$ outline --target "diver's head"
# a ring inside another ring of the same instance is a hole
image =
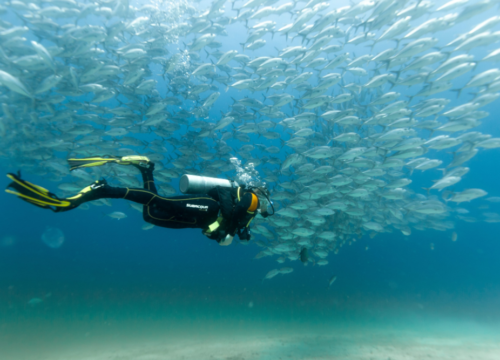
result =
[[[259,187],[254,187],[250,190],[259,198],[259,204],[260,204],[259,208],[261,213],[267,213],[267,210],[269,206],[273,208],[273,213],[271,214],[274,214],[274,209],[272,201],[270,199],[270,193],[268,189],[264,186],[257,186]]]

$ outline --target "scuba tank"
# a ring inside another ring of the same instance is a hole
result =
[[[216,178],[184,174],[180,179],[179,187],[181,192],[185,194],[206,194],[208,191],[217,186],[228,187],[237,187],[239,186],[237,182],[231,180]]]

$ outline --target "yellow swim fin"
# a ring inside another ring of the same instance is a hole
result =
[[[56,195],[41,187],[21,179],[19,175],[10,173],[6,176],[13,181],[7,186],[6,192],[17,196],[21,199],[34,205],[42,208],[46,208],[56,212],[60,211],[65,208],[68,210],[71,208],[75,207],[71,202],[64,199],[59,199]],[[10,190],[9,188],[16,190],[17,191]]]
[[[133,155],[129,156],[119,157],[107,156],[100,157],[98,156],[78,159],[74,158],[68,159],[68,162],[70,166],[70,171],[80,168],[99,166],[104,165],[108,163],[115,163],[121,165],[135,165],[144,167],[148,167],[150,160],[146,156]]]
[[[92,157],[78,159],[74,158],[67,159],[70,166],[70,171],[80,168],[100,166],[104,165],[111,162],[116,162],[121,159],[118,157],[113,157],[109,156],[103,157],[96,156]]]
[[[17,175],[10,173],[6,176],[12,180],[5,191],[9,193],[17,196],[21,199],[34,205],[42,208],[49,209],[55,212],[67,211],[75,208],[85,202],[94,200],[100,197],[101,192],[96,192],[95,190],[104,188],[107,184],[106,180],[102,179],[95,182],[79,191],[77,195],[67,198],[58,198],[56,195],[41,187],[21,179],[19,174]]]

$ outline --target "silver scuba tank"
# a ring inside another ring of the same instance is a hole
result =
[[[185,194],[206,194],[210,190],[216,186],[229,187],[238,187],[239,185],[234,181],[224,179],[192,175],[184,174],[180,179],[179,187],[181,192]]]

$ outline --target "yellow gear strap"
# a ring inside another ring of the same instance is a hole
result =
[[[208,233],[212,233],[217,230],[220,226],[221,222],[222,222],[223,218],[222,216],[219,216],[215,222],[209,225],[207,230],[204,232]]]

